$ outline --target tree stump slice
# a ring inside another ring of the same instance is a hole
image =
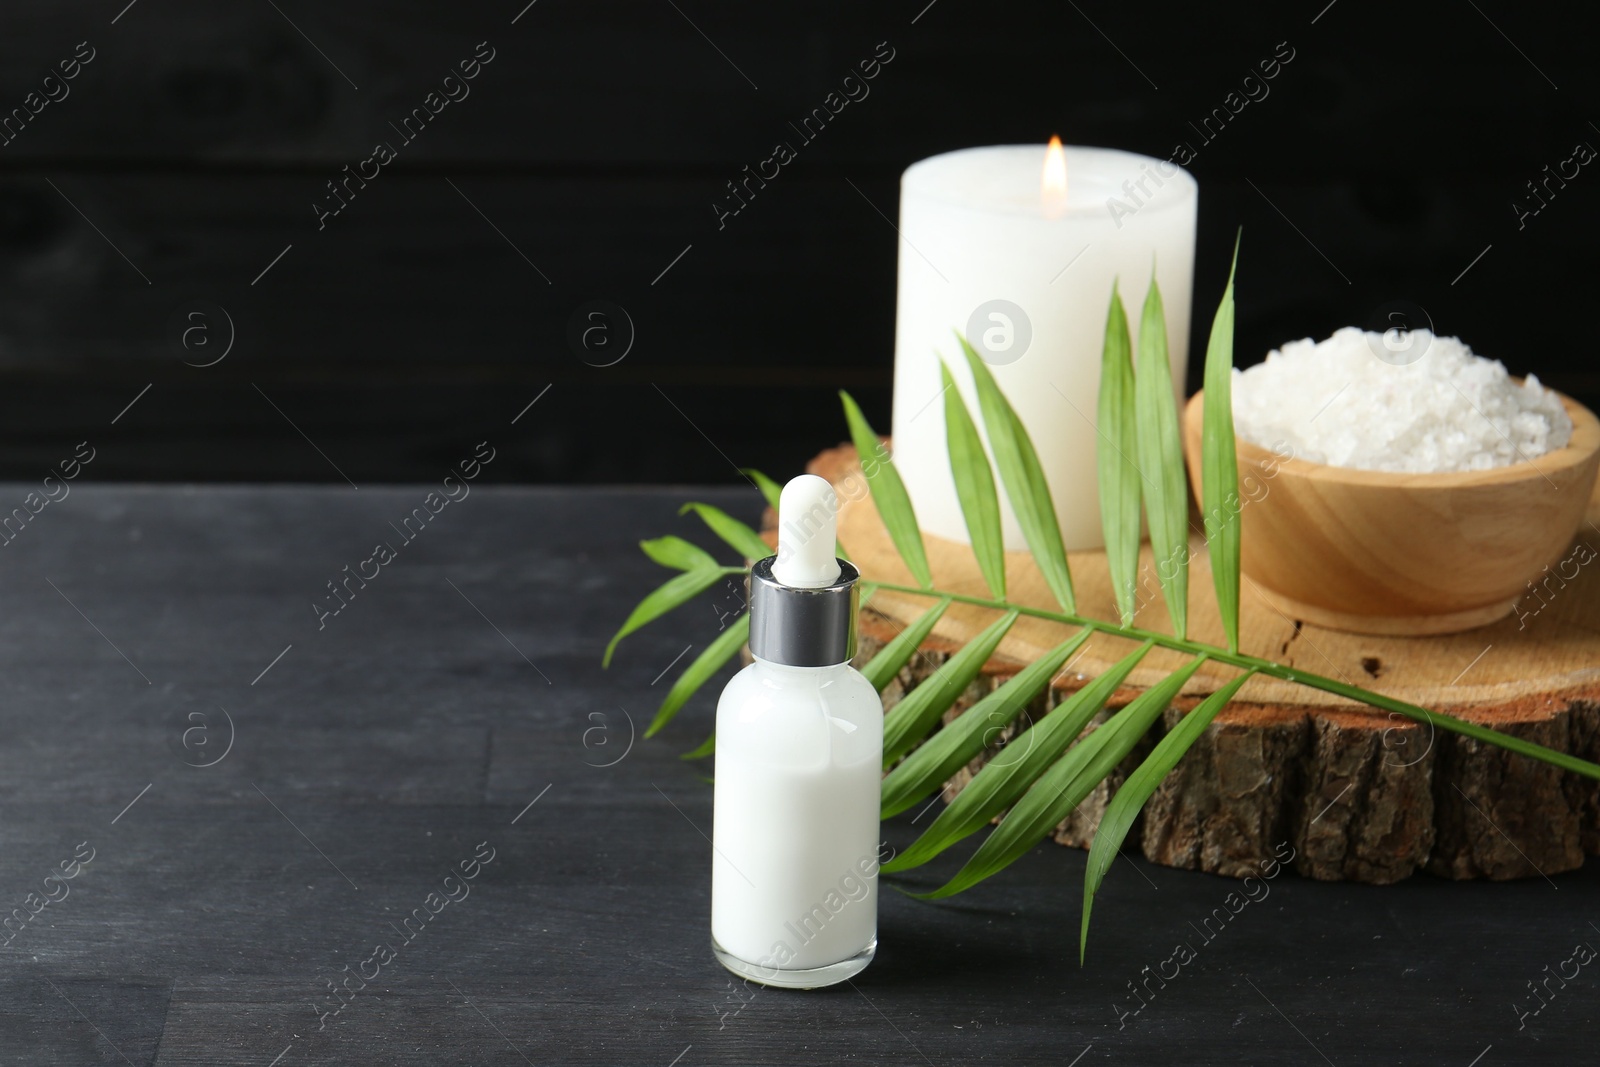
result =
[[[1600,783],[1405,718],[1260,675],[1247,683],[1152,797],[1129,837],[1155,863],[1237,877],[1252,873],[1285,842],[1293,846],[1297,871],[1317,879],[1389,884],[1421,870],[1452,879],[1545,877],[1582,866],[1586,854],[1600,853]],[[1592,760],[1600,760],[1600,568],[1599,564],[1581,567],[1576,577],[1548,579],[1505,620],[1463,633],[1426,637],[1364,636],[1323,629],[1280,614],[1245,581],[1241,607],[1241,650],[1374,690]],[[851,445],[816,456],[807,469],[831,480],[841,496],[840,537],[865,578],[914,585],[875,511]],[[1210,663],[1197,672],[1142,746],[1054,832],[1058,842],[1086,848],[1110,797],[1166,729],[1236,672]],[[998,747],[1133,648],[1128,641],[1095,635],[1065,672],[980,757],[945,784],[944,799],[953,797]],[[947,722],[1072,632],[1064,625],[1025,616],[1013,627],[983,672],[947,715]],[[918,654],[883,693],[889,708],[994,618],[994,611],[957,603],[946,612]],[[933,603],[927,598],[880,589],[862,611],[859,665]],[[924,538],[936,588],[982,597],[989,596],[968,546]],[[1103,551],[1068,553],[1081,615],[1109,620],[1117,617]],[[1190,635],[1197,641],[1224,646],[1207,556],[1197,541],[1190,576]],[[1056,606],[1028,552],[1007,552],[1008,593],[1015,602],[1050,609]],[[1184,662],[1182,653],[1154,649],[1109,703],[1115,710]],[[1171,633],[1146,546],[1141,553],[1140,603],[1134,623],[1146,629]],[[1578,541],[1600,549],[1600,499],[1596,496]]]

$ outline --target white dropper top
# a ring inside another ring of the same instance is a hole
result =
[[[835,554],[838,500],[831,484],[823,477],[807,474],[795,477],[786,484],[781,493],[779,503],[779,542],[776,562],[772,566],[773,576],[784,585],[797,588],[822,588],[835,584],[841,573]]]

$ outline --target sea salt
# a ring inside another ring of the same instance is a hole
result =
[[[1558,397],[1530,375],[1519,385],[1500,362],[1477,356],[1457,338],[1436,336],[1425,329],[1387,336],[1347,326],[1322,342],[1293,341],[1268,354],[1264,363],[1234,373],[1233,394],[1236,431],[1241,438],[1270,449],[1287,444],[1298,458],[1339,467],[1412,473],[1480,470],[1511,465],[1567,445],[1573,426]]]

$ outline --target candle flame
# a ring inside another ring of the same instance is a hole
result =
[[[1067,182],[1065,153],[1059,136],[1053,135],[1046,149],[1041,180],[1041,201],[1048,217],[1054,217],[1060,213],[1066,202]]]

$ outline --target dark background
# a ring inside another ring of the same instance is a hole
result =
[[[1065,139],[1167,156],[1180,139],[1200,147],[1191,169],[1202,185],[1194,334],[1202,344],[1236,227],[1243,226],[1237,359],[1251,363],[1279,342],[1369,320],[1389,301],[1413,301],[1445,332],[1592,404],[1600,395],[1583,308],[1595,285],[1596,178],[1586,168],[1520,229],[1512,201],[1581,140],[1598,145],[1591,41],[1559,7],[1467,0],[1414,10],[1362,0],[1245,6],[1022,3],[740,4],[669,0],[633,3],[355,4],[102,0],[8,7],[0,34],[0,114],[7,114],[85,39],[97,56],[0,154],[0,476],[34,479],[88,438],[98,452],[87,477],[100,479],[435,480],[486,436],[499,448],[494,480],[729,482],[744,463],[783,477],[844,434],[833,390],[851,388],[886,432],[892,359],[896,240],[897,176],[912,161],[964,145]],[[895,59],[751,205],[719,231],[712,203],[746,163],[753,165],[883,40]],[[496,59],[320,233],[312,207],[345,164],[353,165],[483,40]],[[566,338],[575,309],[597,298],[625,307],[638,337],[620,364],[589,367]],[[1190,130],[1284,41],[1295,60],[1207,146]],[[195,300],[227,310],[236,343],[214,367],[226,330],[213,310],[212,348],[184,350],[177,339]]]

